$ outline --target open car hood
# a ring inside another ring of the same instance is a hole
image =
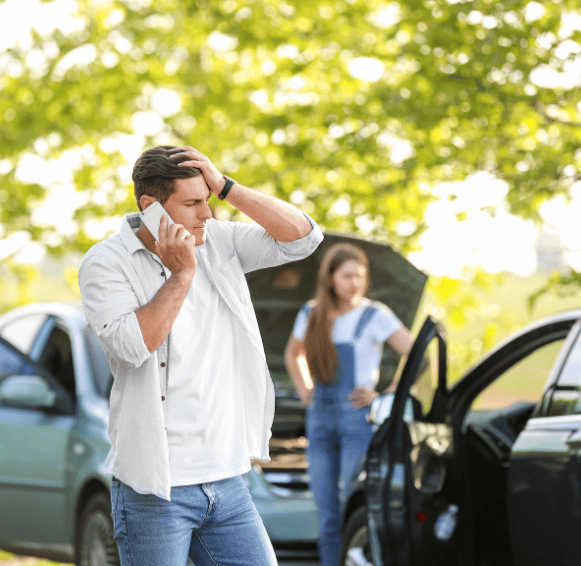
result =
[[[367,297],[387,304],[408,329],[412,326],[427,278],[426,274],[420,271],[388,245],[335,234],[326,234],[323,241],[312,255],[302,260],[276,267],[259,270],[246,275],[253,304],[255,309],[270,370],[278,394],[294,394],[294,389],[284,366],[284,350],[298,312],[302,305],[314,296],[317,272],[322,258],[329,247],[338,242],[352,243],[362,248],[367,254],[370,264],[370,286]],[[391,380],[399,361],[399,355],[386,345],[380,371],[380,386],[385,385]]]

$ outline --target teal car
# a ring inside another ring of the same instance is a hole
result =
[[[16,553],[75,563],[84,566],[110,566],[119,564],[110,513],[110,478],[102,468],[110,446],[106,431],[109,408],[108,397],[112,379],[108,363],[100,344],[88,326],[80,307],[56,303],[29,305],[0,316],[0,548]],[[244,477],[278,554],[290,550],[312,555],[316,537],[315,509],[305,482],[302,489],[290,489],[282,482],[269,482],[260,468],[255,467]]]

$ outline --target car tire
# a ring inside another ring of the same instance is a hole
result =
[[[356,509],[350,516],[347,521],[343,532],[340,559],[339,565],[343,566],[347,566],[371,564],[366,508],[364,506]],[[360,549],[359,556],[361,558],[355,561],[349,558],[348,554],[351,549]]]
[[[114,529],[109,496],[103,491],[90,497],[83,509],[80,517],[77,544],[77,566],[120,566],[117,546],[114,536]]]

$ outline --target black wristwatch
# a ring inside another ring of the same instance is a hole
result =
[[[220,194],[217,195],[220,200],[224,200],[235,182],[234,180],[226,176],[222,176],[227,180]]]

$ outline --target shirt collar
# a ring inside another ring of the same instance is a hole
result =
[[[134,230],[138,228],[141,223],[139,213],[132,213],[127,215],[123,218],[119,234],[122,241],[128,251],[132,254],[139,250],[147,250],[135,233]]]

